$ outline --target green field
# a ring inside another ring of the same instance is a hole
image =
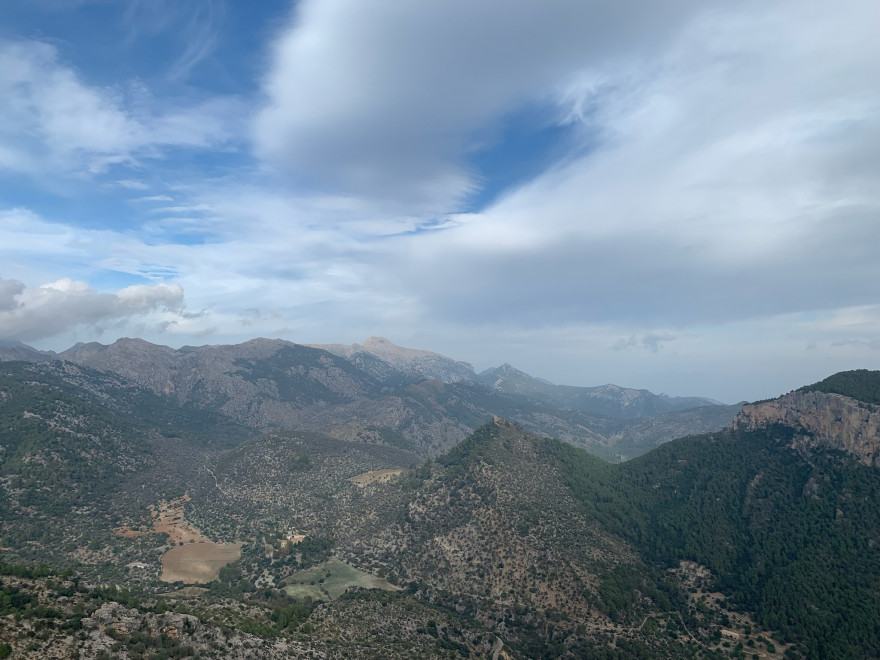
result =
[[[306,570],[296,573],[285,580],[287,594],[295,598],[304,598],[308,596],[315,600],[331,600],[340,597],[350,586],[388,590],[398,590],[386,580],[356,569],[337,559],[332,558],[326,562]]]

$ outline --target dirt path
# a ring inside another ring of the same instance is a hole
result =
[[[499,655],[502,649],[504,644],[500,637],[496,637],[496,639],[492,651],[492,660],[498,660]]]
[[[209,473],[213,479],[215,484],[215,488],[223,495],[228,497],[228,493],[223,490],[219,485],[218,479],[212,470],[205,465],[203,467],[205,471]]]
[[[683,629],[687,634],[690,639],[707,650],[711,650],[711,648],[700,641],[690,632],[684,622],[680,613],[676,612],[670,612],[666,614],[673,614],[678,617],[679,620]],[[646,616],[636,630],[641,632],[648,619],[657,616],[656,614],[651,614]]]

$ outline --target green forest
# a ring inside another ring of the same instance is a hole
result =
[[[800,388],[799,391],[806,392],[822,392],[838,394],[876,405],[880,405],[880,371],[874,371],[862,369],[837,373],[817,383]]]
[[[876,657],[880,654],[880,594],[880,558],[875,547],[880,540],[880,473],[839,452],[825,452],[804,458],[784,447],[792,429],[780,427],[749,433],[722,433],[670,442],[647,455],[618,466],[606,464],[563,443],[547,443],[547,453],[560,461],[564,480],[589,514],[638,548],[646,560],[659,569],[675,566],[681,560],[692,560],[710,568],[731,606],[754,613],[761,626],[778,631],[783,642],[800,642],[808,658],[843,658]]]

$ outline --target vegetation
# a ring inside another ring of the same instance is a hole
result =
[[[875,588],[880,580],[880,560],[874,547],[880,536],[880,473],[842,454],[822,451],[806,460],[784,447],[793,430],[781,426],[766,431],[716,435],[671,442],[646,456],[620,466],[602,465],[588,455],[562,444],[548,444],[548,451],[561,461],[565,480],[586,509],[605,526],[629,541],[659,568],[673,567],[681,560],[691,560],[708,567],[716,577],[716,585],[738,609],[754,612],[758,624],[781,633],[782,641],[803,643],[809,658],[876,657],[880,652],[880,631],[871,622],[880,618],[880,599]]]
[[[837,373],[815,384],[803,387],[798,391],[809,392],[822,392],[838,394],[876,405],[880,405],[880,371],[874,371],[862,369]]]
[[[303,431],[253,436],[215,411],[169,400],[117,377],[77,366],[0,364],[0,595],[0,657],[52,657],[89,643],[88,657],[287,657],[310,653],[330,657],[490,657],[502,647],[511,658],[745,658],[760,652],[773,659],[880,657],[880,553],[880,470],[859,464],[851,455],[813,448],[791,451],[796,431],[785,426],[682,438],[624,464],[612,465],[562,442],[540,438],[503,419],[484,425],[445,454],[406,470],[393,480],[353,484],[356,475],[414,464],[416,456],[401,447],[424,448],[419,429],[445,425],[450,443],[465,424],[477,424],[493,406],[542,418],[538,406],[467,384],[401,381],[406,400],[398,426],[352,424],[338,433],[361,443]],[[291,348],[273,365],[264,360],[238,361],[237,377],[259,389],[280,383],[305,401],[352,401],[359,388],[379,398],[394,379],[365,380],[348,361]],[[241,558],[223,567],[206,589],[158,582],[159,558],[172,545],[208,540],[243,543]],[[845,394],[871,404],[878,371],[843,373],[810,387]],[[325,367],[348,381],[351,390],[317,387],[307,375]],[[582,413],[554,411],[559,424],[584,420]],[[606,432],[621,428],[605,419]]]

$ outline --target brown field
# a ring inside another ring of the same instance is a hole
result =
[[[392,468],[388,469],[382,469],[368,472],[361,474],[349,479],[350,482],[360,487],[373,483],[380,483],[389,481],[394,477],[402,473],[404,469],[398,468]]]
[[[184,517],[184,505],[190,499],[188,494],[173,500],[160,502],[158,506],[151,506],[150,510],[153,520],[151,529],[134,529],[127,527],[116,528],[116,534],[125,538],[132,538],[153,532],[164,533],[168,534],[168,543],[173,545],[193,543],[210,542],[210,540],[189,524]]]
[[[136,530],[126,526],[116,528],[115,533],[119,536],[126,538],[135,538],[145,534],[150,533],[151,530]]]
[[[181,581],[188,584],[207,583],[217,578],[221,567],[240,558],[242,543],[217,543],[206,541],[172,547],[161,556],[162,571],[160,579],[165,582]]]

